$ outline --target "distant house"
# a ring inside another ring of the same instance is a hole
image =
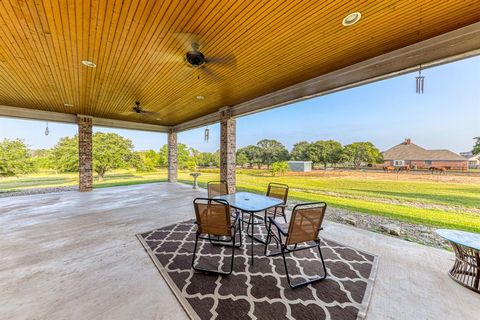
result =
[[[456,153],[445,149],[439,150],[427,150],[411,142],[411,139],[405,139],[405,141],[383,152],[384,162],[384,166],[408,166],[412,168],[425,169],[433,167],[460,170],[468,170],[468,163],[467,159]]]
[[[480,168],[480,154],[475,155],[474,156],[472,152],[463,152],[459,154],[467,159],[469,169],[476,169]]]

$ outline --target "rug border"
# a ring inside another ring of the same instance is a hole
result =
[[[158,259],[157,260],[153,259],[155,255],[148,245],[140,235],[144,233],[140,233],[135,235],[144,248],[148,255],[151,261],[152,261],[174,295],[177,300],[183,308],[188,317],[193,320],[200,320],[196,313],[186,299],[182,297],[181,293],[178,288],[173,282],[173,281],[164,267],[157,263]],[[154,229],[149,232],[156,230],[159,229]],[[179,224],[177,223],[172,225]]]
[[[147,253],[150,259],[154,264],[167,284],[174,294],[178,302],[179,302],[190,319],[195,320],[201,320],[197,314],[185,298],[182,297],[180,292],[164,267],[156,262],[159,260],[153,258],[155,255],[143,238],[141,236],[142,234],[152,232],[164,228],[192,221],[192,219],[182,221],[170,224],[166,226],[159,227],[145,232],[138,233],[135,235],[142,245]],[[365,294],[361,303],[361,307],[358,312],[357,316],[357,320],[363,320],[367,318],[367,312],[371,303],[375,281],[378,270],[378,263],[379,257],[376,255],[366,251],[358,249],[340,242],[323,237],[319,237],[328,241],[331,241],[348,248],[352,248],[359,252],[373,256],[372,269],[366,285]],[[365,301],[365,307],[363,304]]]

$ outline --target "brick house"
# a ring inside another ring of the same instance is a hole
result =
[[[411,139],[405,139],[405,141],[383,152],[384,162],[384,166],[410,166],[410,168],[427,169],[433,167],[443,168],[457,170],[468,170],[468,160],[456,153],[445,149],[439,150],[427,150],[411,142]]]

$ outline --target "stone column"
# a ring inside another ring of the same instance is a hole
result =
[[[177,133],[172,130],[170,130],[168,134],[168,181],[171,182],[177,182]]]
[[[77,116],[78,130],[79,154],[79,191],[85,192],[86,191],[91,191],[93,187],[92,155],[92,118],[85,116]]]
[[[236,186],[236,121],[231,115],[230,108],[227,107],[220,110],[220,180],[228,182],[229,193],[235,192]]]

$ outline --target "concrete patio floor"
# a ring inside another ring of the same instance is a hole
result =
[[[89,193],[69,192],[5,198],[0,199],[0,319],[185,319],[186,315],[137,239],[135,234],[194,217],[191,199],[206,193],[181,184],[158,183],[133,186],[99,189]],[[326,221],[323,236],[364,250],[379,256],[379,268],[367,319],[474,319],[478,317],[480,296],[450,280],[446,273],[453,261],[453,253],[416,244],[355,228]]]

